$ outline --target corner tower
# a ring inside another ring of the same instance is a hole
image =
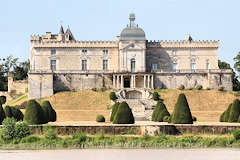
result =
[[[120,51],[120,71],[123,72],[145,72],[146,70],[146,54],[145,56],[146,48],[146,41],[145,32],[135,24],[135,15],[136,14],[132,13],[128,16],[130,21],[126,28],[123,29],[120,35],[119,49]]]

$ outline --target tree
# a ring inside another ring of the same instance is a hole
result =
[[[112,106],[112,113],[111,111],[110,121],[112,122],[114,119],[116,113],[120,104],[121,103],[117,102]]]
[[[218,65],[220,69],[231,69],[233,73],[232,79],[233,87],[234,92],[235,91],[239,91],[240,89],[240,83],[238,79],[238,77],[234,71],[231,67],[230,64],[229,64],[226,62],[219,60],[218,61]]]
[[[43,113],[44,115],[42,108],[39,104],[39,103],[36,102],[36,100],[29,100],[27,103],[26,111],[25,112],[24,121],[25,121],[29,124],[42,124],[44,121],[44,117]]]
[[[240,51],[235,58],[234,56],[234,59],[233,59],[235,62],[234,67],[237,72],[240,73]]]
[[[134,124],[135,121],[131,110],[126,102],[122,102],[119,106],[116,114],[113,121],[113,124]]]
[[[230,110],[228,122],[237,122],[240,114],[240,101],[237,99],[236,98],[233,102],[232,106],[231,104],[231,109]]]
[[[2,104],[0,104],[0,124],[2,124],[2,122],[5,118],[5,116],[6,118],[5,113],[3,109]]]
[[[179,95],[177,102],[175,105],[173,113],[171,117],[171,123],[178,124],[193,124],[193,121],[191,112],[185,95],[183,93]]]
[[[15,66],[14,69],[13,74],[14,72],[14,80],[22,80],[27,78],[30,65],[30,63],[28,59],[27,61],[25,61],[18,64],[20,65]]]
[[[41,106],[46,109],[43,109],[47,111],[44,113],[48,113],[48,122],[55,122],[57,118],[56,112],[52,107],[49,101],[43,101],[41,105]]]
[[[163,122],[163,118],[166,116],[170,116],[170,115],[165,105],[162,101],[159,101],[156,106],[153,112],[152,117],[152,121],[159,122]]]

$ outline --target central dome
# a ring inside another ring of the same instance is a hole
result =
[[[132,13],[131,13],[129,18],[130,22],[130,25],[123,29],[120,35],[120,40],[146,40],[145,35],[145,31],[144,33],[143,29],[139,28],[136,24],[135,26],[134,19],[135,21],[135,15]]]

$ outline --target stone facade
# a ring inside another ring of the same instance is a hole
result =
[[[65,90],[82,90],[94,88],[112,88],[116,89],[131,88],[157,89],[164,88],[176,89],[181,83],[187,88],[192,88],[197,85],[201,85],[205,88],[216,89],[221,85],[227,90],[232,90],[232,70],[220,70],[218,67],[218,53],[219,41],[201,41],[193,40],[191,36],[187,36],[185,40],[177,41],[148,41],[145,36],[145,32],[135,24],[135,15],[130,13],[130,23],[120,34],[115,41],[77,41],[68,27],[65,33],[61,25],[59,34],[51,34],[51,32],[47,32],[46,35],[38,36],[31,36],[29,83],[29,99],[51,96],[55,92]]]

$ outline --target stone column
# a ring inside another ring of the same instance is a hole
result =
[[[131,75],[130,82],[130,88],[133,88],[133,75]]]
[[[117,87],[115,88],[119,88],[119,75],[117,75]]]
[[[150,75],[147,75],[147,88],[150,88],[150,84],[149,86],[150,80]]]
[[[124,88],[124,82],[123,75],[121,75],[121,88]]]
[[[134,85],[133,85],[135,89],[136,87],[136,76],[135,74],[133,79],[134,81]]]
[[[146,88],[146,75],[144,75],[144,88]]]
[[[115,79],[115,75],[113,75],[113,88],[117,87],[115,86],[116,84]]]
[[[154,89],[154,76],[152,74],[151,79],[151,88]]]

